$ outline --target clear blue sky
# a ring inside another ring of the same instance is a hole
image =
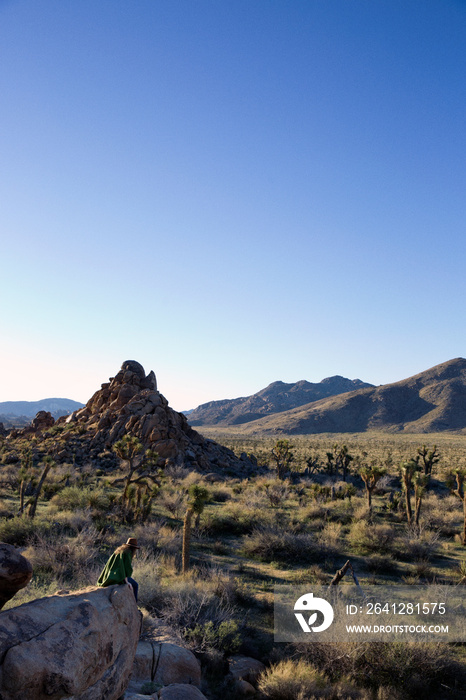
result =
[[[187,409],[209,400],[248,395],[275,381],[319,380],[334,373],[379,384],[399,380],[454,357],[465,356],[466,142],[466,3],[460,0],[63,0],[0,0],[0,174],[1,340],[0,401],[62,396],[85,402],[129,358],[156,372],[160,389],[175,409]]]

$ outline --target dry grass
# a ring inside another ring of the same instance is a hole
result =
[[[443,457],[434,474],[439,480],[450,466],[466,463],[466,439],[408,436],[352,436],[291,437],[299,466],[311,452],[323,455],[336,442],[345,443],[353,455],[388,466],[389,475],[373,498],[372,515],[368,509],[362,481],[353,476],[354,489],[345,497],[347,485],[330,479],[326,474],[277,482],[274,471],[248,480],[230,479],[209,488],[212,497],[192,535],[192,571],[184,578],[180,573],[181,536],[187,488],[193,483],[204,484],[203,477],[176,466],[167,474],[148,521],[124,525],[103,509],[117,493],[89,472],[85,486],[63,489],[48,500],[42,500],[35,521],[25,518],[0,519],[0,539],[21,546],[34,565],[34,580],[7,605],[7,608],[63,588],[74,589],[93,584],[110,553],[130,536],[136,536],[142,548],[134,562],[134,576],[140,585],[140,604],[145,612],[144,630],[149,634],[157,616],[173,626],[175,635],[199,650],[213,645],[221,655],[238,633],[241,637],[242,651],[276,663],[269,671],[263,697],[325,698],[363,698],[369,700],[398,700],[419,695],[434,697],[440,682],[454,688],[454,673],[461,674],[450,647],[413,649],[404,644],[405,656],[395,645],[363,647],[312,645],[312,655],[300,648],[293,659],[279,659],[271,641],[273,585],[282,582],[326,585],[346,559],[352,560],[362,587],[372,582],[398,584],[440,580],[456,584],[465,577],[465,549],[455,539],[462,527],[461,502],[437,484],[427,492],[423,502],[420,528],[407,528],[405,509],[389,508],[388,494],[399,489],[396,464],[414,455],[420,444],[436,442]],[[7,464],[4,477],[4,508],[12,513],[17,502],[15,464]],[[237,438],[234,448],[236,452],[251,451],[264,457],[275,440]],[[212,699],[227,696],[211,692]]]

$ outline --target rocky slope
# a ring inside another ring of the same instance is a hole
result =
[[[373,386],[358,379],[351,380],[338,375],[324,379],[319,383],[311,383],[304,380],[294,383],[274,382],[262,390],[251,396],[228,400],[214,401],[201,405],[189,413],[189,421],[192,426],[211,425],[240,425],[267,416],[283,412],[328,397],[366,387]]]
[[[50,413],[40,412],[27,428],[10,431],[7,440],[10,445],[29,437],[34,437],[34,449],[42,449],[53,456],[58,463],[90,464],[102,468],[115,466],[117,461],[111,446],[125,434],[136,436],[144,446],[157,450],[161,462],[179,465],[203,472],[222,472],[246,476],[257,468],[244,454],[240,460],[231,451],[204,437],[190,427],[185,416],[171,409],[165,397],[158,392],[155,374],[151,372],[146,376],[144,368],[136,361],[125,361],[118,373],[99,389],[84,406],[67,417],[60,418],[55,422]]]
[[[279,432],[293,434],[310,434],[330,432],[361,432],[369,430],[401,431],[415,433],[446,431],[456,431],[466,433],[466,359],[458,358],[439,365],[407,379],[391,384],[362,389],[341,395],[328,398],[282,413],[248,423],[242,430],[249,434],[272,433]]]

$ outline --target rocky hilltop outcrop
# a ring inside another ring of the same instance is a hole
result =
[[[240,425],[267,416],[276,414],[332,396],[372,386],[358,379],[353,380],[338,375],[324,379],[318,383],[313,383],[303,380],[294,383],[274,382],[255,394],[241,398],[208,402],[199,406],[189,413],[190,424],[194,426],[209,425]]]
[[[191,428],[186,417],[170,408],[167,400],[157,389],[156,377],[152,371],[146,376],[144,369],[137,361],[125,361],[119,372],[100,388],[91,398],[84,407],[74,412],[70,416],[59,418],[54,425],[74,428],[74,430],[63,429],[55,449],[55,457],[60,461],[74,461],[79,464],[87,460],[103,466],[109,466],[117,461],[110,448],[126,433],[136,437],[145,445],[157,451],[161,460],[203,472],[226,471],[239,476],[251,473],[257,466],[244,455],[239,460],[233,452],[204,437]],[[29,429],[17,431],[13,437],[26,433]]]
[[[133,663],[140,632],[141,618],[131,589],[127,586],[111,586],[107,588],[90,588],[70,594],[49,596],[0,613],[0,699],[5,700],[83,700],[118,700],[126,690],[133,667]]]

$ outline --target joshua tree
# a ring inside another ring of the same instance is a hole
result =
[[[337,444],[334,447],[336,473],[341,467],[343,480],[346,481],[349,466],[353,458],[349,453],[346,445],[342,445],[340,448]]]
[[[412,524],[413,515],[411,501],[411,491],[413,488],[413,481],[418,471],[419,471],[418,458],[402,462],[400,466],[400,471],[403,489],[405,493],[405,501],[408,525]]]
[[[326,456],[327,460],[325,467],[325,469],[329,475],[333,475],[335,465],[334,462],[334,453],[332,452],[326,452]]]
[[[419,526],[419,520],[421,508],[422,500],[424,494],[427,486],[430,479],[430,474],[421,474],[420,472],[416,472],[413,478],[414,489],[415,505],[415,522],[416,526]]]
[[[146,483],[140,483],[136,485],[133,482],[128,489],[126,515],[126,521],[134,521],[145,522],[150,514],[152,509],[152,504],[159,491],[159,485],[150,486]]]
[[[434,445],[432,450],[428,450],[424,444],[423,447],[417,449],[418,456],[418,460],[420,456],[423,462],[424,472],[425,475],[430,475],[432,472],[433,465],[439,462],[440,458],[440,455],[437,451],[436,445]]]
[[[34,494],[30,502],[30,506],[29,508],[28,515],[32,520],[36,513],[37,505],[41,490],[48,474],[51,468],[55,467],[56,463],[51,456],[47,455],[43,459],[41,463],[43,466],[43,470]]]
[[[458,468],[448,475],[447,483],[453,494],[460,498],[463,504],[463,525],[462,544],[466,547],[466,495],[465,491],[466,473],[466,469]]]
[[[341,469],[343,481],[346,481],[350,463],[355,459],[349,453],[346,445],[339,446],[337,442],[333,446],[333,452],[326,452],[327,462],[325,468],[329,475],[338,474]]]
[[[31,448],[24,450],[21,456],[21,466],[18,474],[19,484],[20,507],[19,508],[18,515],[22,515],[25,507],[25,496],[30,486],[32,486],[32,478],[31,474],[33,469],[33,456]]]
[[[309,456],[306,461],[306,473],[308,474],[312,474],[318,470],[320,461],[318,454],[314,454]]]
[[[127,471],[124,478],[114,480],[112,484],[124,483],[124,488],[122,496],[123,503],[129,503],[129,489],[131,485],[146,485],[149,478],[153,483],[157,483],[157,477],[161,474],[156,469],[158,458],[158,453],[153,450],[149,449],[143,453],[144,448],[138,438],[127,434],[114,444],[113,449],[122,462],[127,465]]]
[[[373,465],[370,466],[366,465],[360,468],[359,473],[364,482],[368,501],[368,505],[371,516],[372,514],[372,494],[378,482],[386,473],[386,469]]]
[[[206,503],[210,497],[209,491],[204,487],[194,484],[189,488],[188,495],[188,500],[186,513],[184,519],[183,530],[182,553],[182,572],[186,573],[189,568],[190,545],[191,533],[191,526],[193,514],[200,515],[203,511]]]
[[[292,451],[292,446],[288,439],[279,439],[272,450],[272,458],[276,465],[278,478],[284,479],[287,472],[294,457]]]
[[[128,491],[129,487],[132,482],[133,475],[139,465],[140,462],[137,458],[143,450],[143,446],[137,437],[126,434],[118,441],[113,445],[113,449],[119,459],[128,465],[128,470],[124,482],[123,500],[127,500]],[[120,482],[122,480],[116,480],[114,483]]]

